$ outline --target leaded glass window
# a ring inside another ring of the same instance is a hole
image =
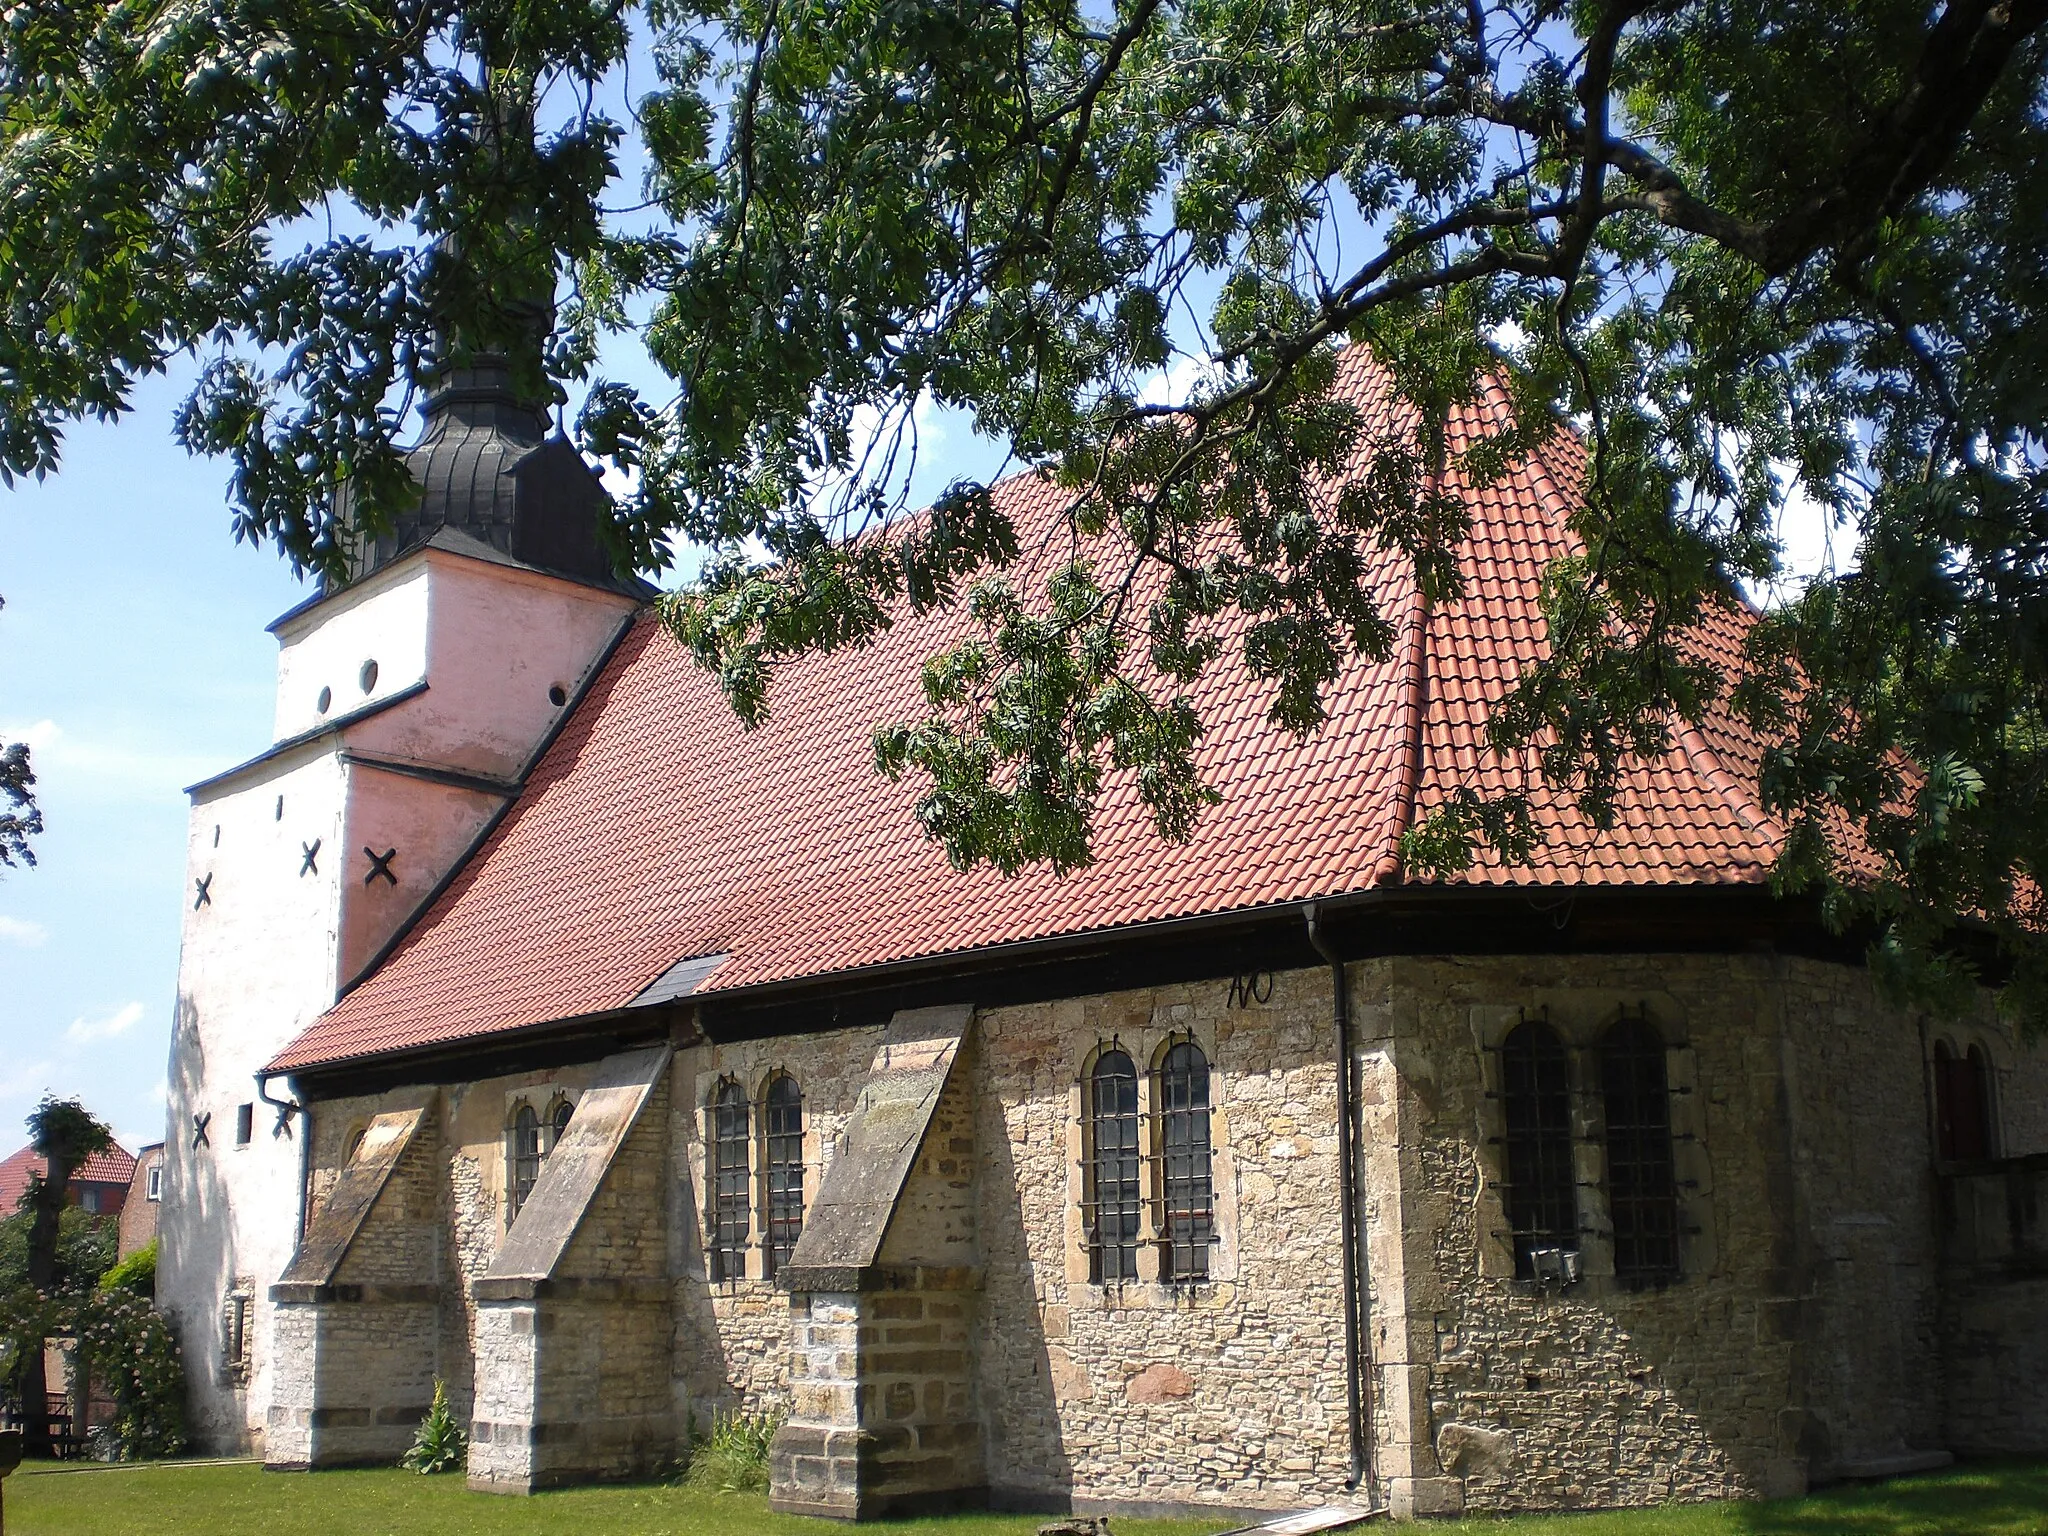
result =
[[[1664,1042],[1653,1025],[1643,1019],[1624,1019],[1611,1028],[1601,1046],[1608,1198],[1613,1230],[1615,1274],[1623,1283],[1650,1284],[1675,1279],[1679,1270],[1678,1207]]]
[[[1547,1024],[1527,1020],[1509,1034],[1501,1049],[1506,1169],[1505,1207],[1515,1252],[1517,1276],[1536,1278],[1535,1253],[1546,1250],[1576,1251],[1579,1241],[1570,1121],[1569,1069],[1564,1047]]]
[[[1994,1156],[1990,1109],[1989,1065],[1980,1047],[1972,1045],[1965,1056],[1958,1057],[1946,1041],[1937,1041],[1934,1050],[1938,1154],[1945,1161],[1978,1161]]]
[[[1162,1165],[1164,1276],[1168,1281],[1193,1282],[1207,1279],[1214,1222],[1209,1065],[1200,1047],[1190,1040],[1173,1045],[1161,1061],[1158,1078]]]
[[[567,1129],[574,1112],[574,1105],[564,1097],[557,1100],[551,1108],[547,1136],[548,1149],[550,1153],[560,1142]]]
[[[795,1079],[779,1074],[769,1086],[764,1107],[766,1214],[766,1273],[772,1277],[790,1258],[801,1232],[804,1212],[803,1099]]]
[[[750,1232],[749,1169],[749,1107],[744,1090],[737,1081],[725,1080],[716,1093],[712,1113],[711,1185],[712,1197],[707,1226],[710,1278],[714,1281],[732,1281],[746,1278],[745,1254]]]
[[[1104,1285],[1135,1280],[1140,1217],[1140,1144],[1137,1073],[1131,1057],[1118,1047],[1100,1053],[1088,1079],[1089,1180],[1086,1220],[1091,1282]]]
[[[542,1159],[541,1122],[532,1105],[521,1103],[515,1113],[511,1134],[510,1214],[515,1218],[537,1183]]]

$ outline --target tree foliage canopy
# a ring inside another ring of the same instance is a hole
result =
[[[42,831],[42,817],[34,797],[35,775],[32,768],[29,747],[24,743],[0,743],[0,868],[11,868],[19,864],[34,865],[35,855],[28,840]]]
[[[970,600],[977,638],[932,665],[928,719],[877,723],[880,766],[928,778],[922,817],[958,862],[1083,864],[1104,775],[1130,770],[1165,836],[1185,836],[1206,805],[1191,684],[1231,640],[1288,729],[1315,729],[1324,685],[1351,655],[1385,655],[1394,629],[1359,576],[1375,544],[1411,555],[1432,601],[1455,602],[1459,508],[1434,492],[1448,450],[1428,426],[1493,372],[1513,391],[1518,422],[1459,466],[1482,481],[1519,447],[1572,423],[1592,449],[1579,559],[1550,574],[1551,659],[1529,673],[1492,723],[1500,744],[1539,743],[1546,772],[1605,815],[1620,762],[1661,747],[1723,687],[1681,643],[1700,604],[1775,574],[1779,514],[1795,494],[1836,517],[1858,570],[1817,581],[1756,629],[1736,702],[1769,734],[1760,798],[1795,831],[1779,879],[1886,922],[1900,955],[1922,954],[1958,921],[1989,925],[2030,990],[2040,983],[2048,728],[2048,369],[2039,335],[2048,267],[2047,0],[1496,0],[397,0],[86,0],[8,9],[1,74],[0,471],[48,471],[67,420],[122,411],[131,380],[191,346],[209,361],[177,427],[187,445],[231,459],[236,528],[308,567],[342,568],[333,487],[373,526],[410,494],[392,439],[438,352],[516,347],[534,296],[559,301],[547,347],[516,354],[524,382],[581,398],[579,443],[634,476],[610,533],[622,562],[652,569],[683,539],[711,552],[703,574],[665,613],[749,721],[765,713],[778,664],[869,637],[904,609]],[[926,519],[906,515],[915,403],[929,397],[1058,480],[1093,554],[1034,591],[1016,587],[1016,532],[980,484],[956,483]],[[1421,410],[1421,436],[1379,443],[1326,388],[1342,341],[1369,343]],[[1469,802],[1410,838],[1417,872],[1454,869],[1481,839],[1514,844],[1513,806]],[[637,332],[669,384],[654,398],[592,374],[605,332]],[[1329,518],[1311,507],[1310,478],[1363,450],[1372,468]],[[1846,880],[1844,824],[1881,851],[1882,879]],[[645,156],[644,203],[616,188],[624,148]],[[1192,355],[1194,383],[1162,394],[1160,370]]]

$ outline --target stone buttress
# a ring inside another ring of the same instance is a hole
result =
[[[475,1398],[468,1475],[472,1489],[517,1493],[569,1482],[651,1474],[675,1454],[677,1434],[671,1384],[672,1307],[666,1264],[665,1132],[670,1048],[665,1046],[614,1055],[600,1064],[487,1273],[476,1282]]]
[[[974,1010],[957,1006],[898,1012],[884,1034],[837,1153],[781,1280],[790,1289],[794,1352],[791,1413],[771,1447],[771,1506],[778,1511],[852,1519],[984,1500],[988,1482],[976,1388],[974,1337],[983,1276],[975,1218],[977,1164],[970,1073],[961,1063]]]
[[[432,1095],[375,1117],[313,1220],[280,1282],[272,1287],[279,1368],[267,1416],[265,1464],[276,1469],[394,1462],[406,1450],[431,1403],[438,1364],[441,1232]]]

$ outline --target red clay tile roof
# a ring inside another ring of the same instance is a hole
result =
[[[46,1161],[26,1145],[0,1163],[0,1218],[15,1214],[33,1176],[47,1171]],[[90,1158],[72,1175],[72,1188],[86,1184],[118,1185],[125,1190],[132,1179],[137,1159],[116,1144]]]
[[[1410,565],[1396,553],[1378,553],[1372,579],[1403,634],[1387,663],[1353,662],[1329,690],[1327,727],[1303,742],[1268,723],[1269,691],[1231,664],[1217,664],[1196,691],[1208,727],[1200,763],[1223,796],[1187,847],[1162,844],[1127,781],[1106,794],[1096,826],[1096,864],[1072,875],[957,873],[916,828],[914,783],[890,785],[873,770],[871,732],[876,723],[919,716],[921,662],[961,631],[957,612],[902,621],[871,647],[807,660],[777,680],[770,723],[751,735],[740,728],[712,682],[647,615],[637,620],[504,819],[392,955],[270,1064],[281,1071],[462,1040],[623,1007],[684,956],[726,955],[696,995],[1052,936],[1323,898],[1399,881],[1398,835],[1460,784],[1501,785],[1529,770],[1485,754],[1484,714],[1544,642],[1537,595],[1545,561],[1576,547],[1565,528],[1581,454],[1568,438],[1488,489],[1462,489],[1472,513],[1464,599],[1425,616]],[[1627,775],[1614,828],[1598,833],[1564,796],[1536,794],[1551,840],[1528,869],[1481,861],[1468,882],[1547,885],[1756,884],[1764,880],[1782,836],[1740,787],[1757,751],[1733,719],[1717,713],[1670,752]],[[1060,497],[1044,482],[1022,475],[997,487],[1023,529],[1052,527]],[[1346,385],[1378,424],[1400,420],[1383,376],[1359,348],[1345,358]],[[1716,615],[1700,643],[1731,665],[1750,617],[1730,606]],[[1454,446],[1506,418],[1498,396],[1453,421]]]

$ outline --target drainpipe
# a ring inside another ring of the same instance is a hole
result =
[[[1341,1124],[1339,1143],[1340,1213],[1344,1307],[1346,1388],[1350,1451],[1349,1485],[1355,1488],[1370,1482],[1370,1447],[1367,1422],[1369,1396],[1364,1373],[1363,1320],[1367,1306],[1359,1260],[1356,1211],[1358,1190],[1356,1169],[1357,1099],[1353,1078],[1353,1053],[1347,979],[1343,962],[1330,945],[1319,922],[1316,902],[1305,907],[1309,943],[1331,968],[1333,1021],[1336,1038],[1337,1097]]]
[[[309,1220],[309,1200],[312,1169],[312,1114],[309,1106],[292,1099],[272,1099],[267,1092],[270,1074],[258,1074],[256,1078],[258,1099],[279,1111],[276,1127],[291,1135],[291,1118],[296,1115],[302,1118],[299,1133],[299,1179],[296,1236],[302,1240]]]

